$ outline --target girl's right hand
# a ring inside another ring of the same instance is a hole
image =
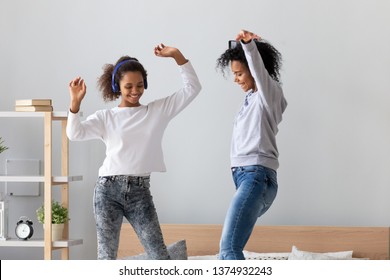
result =
[[[260,40],[262,38],[256,34],[252,32],[246,30],[242,30],[237,34],[236,39],[238,41],[242,40],[243,41],[246,43],[254,39]]]
[[[86,92],[86,86],[84,81],[81,77],[77,77],[69,82],[69,90],[71,101],[70,108],[71,112],[76,113],[79,111],[81,102],[85,96]]]

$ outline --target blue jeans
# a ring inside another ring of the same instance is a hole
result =
[[[97,231],[98,253],[98,259],[116,259],[118,250],[120,230],[124,216],[132,226],[150,259],[168,259],[170,258],[166,247],[164,243],[163,237],[155,208],[150,191],[150,177],[138,177],[121,175],[115,176],[99,177],[96,183],[94,194],[94,211]]]
[[[220,244],[219,260],[244,260],[243,250],[250,236],[258,218],[268,210],[276,197],[278,187],[277,182],[277,174],[275,170],[260,165],[246,166],[232,168],[233,179],[236,186],[236,192],[229,207],[224,223]]]

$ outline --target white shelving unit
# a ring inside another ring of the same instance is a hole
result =
[[[52,188],[57,185],[62,186],[61,191],[61,202],[64,207],[69,208],[69,182],[78,181],[82,180],[82,176],[69,176],[69,141],[66,134],[67,112],[0,112],[0,118],[43,118],[44,122],[44,176],[0,176],[0,182],[40,182],[44,183],[44,196],[45,218],[45,224],[51,224]],[[69,239],[69,228],[67,223],[64,230],[64,240],[51,242],[52,231],[51,227],[45,227],[43,240],[39,240],[33,239],[26,241],[15,239],[9,239],[4,241],[0,241],[0,246],[15,247],[44,247],[44,259],[51,259],[53,250],[61,250],[61,259],[69,259],[69,247],[82,244],[83,239]],[[61,122],[61,174],[58,176],[53,176],[52,171],[52,131],[53,121],[57,121]]]

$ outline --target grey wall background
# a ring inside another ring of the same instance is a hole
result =
[[[390,2],[383,0],[285,1],[279,0],[199,1],[130,1],[118,0],[96,1],[0,0],[0,59],[1,111],[12,111],[15,99],[34,98],[52,98],[55,111],[67,111],[69,100],[67,85],[69,80],[78,75],[85,78],[89,90],[81,109],[86,116],[101,108],[109,108],[117,104],[104,104],[95,86],[105,63],[113,63],[122,55],[127,54],[137,57],[148,70],[149,88],[143,98],[144,103],[169,95],[182,85],[174,60],[154,57],[152,48],[160,42],[179,47],[192,62],[204,87],[199,97],[171,123],[166,132],[163,144],[168,172],[152,175],[152,189],[161,223],[222,223],[234,189],[229,170],[229,148],[233,118],[243,98],[242,90],[233,83],[232,74],[225,79],[215,69],[215,61],[227,46],[227,40],[232,39],[241,28],[253,30],[272,43],[284,56],[282,78],[285,94],[289,103],[278,137],[280,155],[279,194],[272,208],[259,220],[258,224],[287,225],[390,226],[390,178],[388,170],[390,165],[390,113],[389,108],[390,66]],[[70,237],[84,238],[84,245],[71,248],[71,259],[96,259],[96,240],[92,204],[93,189],[99,167],[104,157],[104,145],[98,141],[70,143],[71,173],[84,175],[84,181],[70,184]],[[43,159],[43,123],[38,119],[0,119],[0,135],[11,149],[0,155],[0,173],[4,173],[5,159],[35,158]],[[10,213],[10,235],[14,237],[14,226],[19,216],[26,215],[33,219],[37,237],[44,236],[35,216],[35,209],[43,202],[41,197],[9,197]],[[0,247],[0,259],[42,259],[42,249]],[[59,134],[59,125],[54,126],[54,135]],[[59,153],[54,156],[54,162],[59,160]],[[4,183],[0,183],[0,191],[4,191]]]

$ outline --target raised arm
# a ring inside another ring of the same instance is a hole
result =
[[[275,81],[269,74],[264,64],[263,60],[254,40],[260,40],[261,38],[257,34],[245,30],[241,30],[237,35],[236,39],[240,41],[242,45],[248,63],[249,69],[255,81],[257,90],[261,93],[264,98],[264,100],[268,105],[273,102],[277,99],[281,98],[282,91],[278,82]]]
[[[84,80],[79,77],[74,78],[76,79],[71,80],[69,84],[70,102],[70,111],[68,115],[68,120],[66,130],[68,138],[73,141],[78,141],[94,139],[102,139],[104,131],[102,124],[99,118],[97,113],[90,116],[85,121],[81,122],[80,117],[78,113],[80,109],[81,103],[86,94],[86,86]]]
[[[156,56],[161,57],[170,57],[174,59],[179,67],[179,68],[183,83],[183,87],[170,96],[156,101],[155,104],[160,104],[162,112],[169,119],[174,117],[188,105],[199,93],[201,89],[201,85],[198,78],[196,73],[190,61],[184,57],[180,50],[174,47],[165,46],[164,44],[160,44],[154,48],[154,52]]]

